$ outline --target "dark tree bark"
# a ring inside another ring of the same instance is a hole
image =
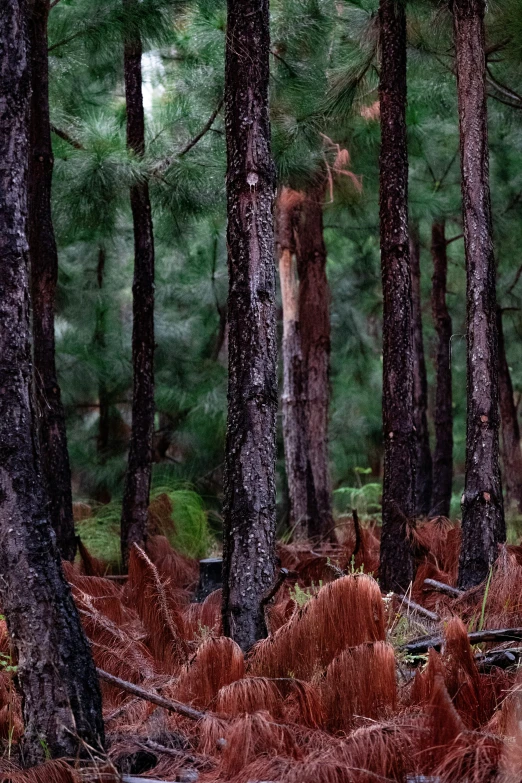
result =
[[[436,381],[434,419],[435,431],[435,446],[433,464],[433,490],[430,517],[441,516],[449,517],[452,489],[453,467],[453,419],[452,400],[451,347],[452,323],[446,301],[447,277],[447,246],[444,221],[435,221],[432,226],[432,239],[431,248],[433,263],[432,292],[432,312],[437,338],[436,361]]]
[[[307,440],[305,383],[299,324],[299,285],[296,256],[295,230],[302,204],[302,194],[283,186],[277,200],[276,209],[277,247],[283,316],[283,338],[282,343],[283,377],[282,410],[286,476],[287,476],[290,509],[289,522],[296,539],[308,537],[307,460]]]
[[[72,506],[71,476],[66,433],[65,418],[56,371],[54,323],[55,297],[58,273],[58,258],[51,213],[51,190],[54,159],[52,149],[49,112],[48,82],[47,25],[50,0],[32,0],[29,4],[30,20],[29,24],[32,80],[32,94],[30,113],[29,196],[28,202],[29,222],[29,244],[33,314],[33,327],[35,392],[41,455],[41,465],[47,493],[51,520],[62,557],[67,560],[75,560],[76,544]]]
[[[272,211],[275,186],[275,172],[271,156],[268,102],[269,65],[269,0],[229,0],[226,44],[225,105],[228,168],[227,175],[229,294],[228,302],[229,346],[228,418],[224,486],[223,621],[225,634],[231,636],[245,650],[266,634],[262,598],[274,581],[275,517],[276,513],[275,478],[277,397],[274,245]]]
[[[307,437],[307,466],[306,475],[308,534],[311,538],[330,538],[333,534],[334,524],[331,503],[331,493],[328,452],[329,377],[330,351],[330,294],[326,272],[327,257],[323,233],[323,209],[326,181],[322,179],[304,195],[296,231],[296,253],[299,282],[299,294],[298,309],[302,359],[304,372]]]
[[[484,24],[485,0],[453,0],[453,13],[457,74],[461,157],[461,180],[467,277],[467,412],[466,473],[462,507],[462,543],[459,568],[459,588],[469,588],[486,578],[490,567],[496,558],[498,543],[506,539],[499,465],[498,358],[496,318],[495,264],[493,249],[489,179],[489,161],[485,70],[486,66]]]
[[[12,0],[3,7],[0,16],[0,67],[3,99],[0,117],[0,319],[0,571],[0,600],[18,663],[18,680],[23,699],[24,735],[23,753],[26,765],[43,761],[46,755],[75,757],[80,749],[79,737],[95,747],[103,743],[103,726],[99,686],[89,647],[82,630],[69,588],[63,576],[43,491],[31,387],[33,374],[31,358],[27,212],[29,133],[30,66],[28,59],[28,7],[25,0]]]
[[[330,333],[329,304],[330,296],[326,274],[326,252],[323,236],[323,211],[324,188],[322,183],[307,193],[300,193],[285,187],[280,193],[277,204],[277,242],[283,310],[283,388],[282,404],[286,468],[290,500],[290,523],[297,538],[327,538],[332,535],[333,523],[328,458],[328,421]]]
[[[380,218],[382,282],[383,286],[383,410],[384,466],[380,582],[384,590],[406,589],[413,577],[414,569],[408,528],[415,512],[415,438],[413,408],[413,342],[408,223],[408,167],[405,114],[406,104],[406,24],[404,3],[393,0],[381,0],[379,13],[381,62],[380,81],[381,136],[380,173]]]
[[[517,409],[515,404],[510,371],[507,359],[503,329],[503,321],[501,308],[497,308],[498,354],[499,392],[502,439],[502,463],[507,507],[522,513],[522,454]]]
[[[133,290],[133,334],[132,338],[133,384],[132,427],[123,500],[121,527],[121,546],[123,565],[127,567],[130,548],[135,544],[142,546],[146,539],[146,529],[152,466],[152,444],[154,425],[154,247],[152,219],[148,183],[144,180],[132,186],[130,193],[134,230],[135,256]],[[145,131],[142,92],[142,78],[141,63],[142,47],[140,37],[138,33],[124,41],[124,67],[127,110],[127,146],[138,157],[143,156],[145,149]],[[135,0],[123,0],[126,6],[132,5]]]
[[[96,321],[93,339],[94,348],[98,352],[101,360],[106,347],[106,323],[107,307],[103,297],[103,289],[105,272],[106,256],[105,248],[101,244],[98,251],[97,270],[97,284],[99,292],[99,299],[96,306]],[[98,460],[100,465],[104,465],[107,459],[110,439],[110,399],[105,378],[102,371],[98,386],[99,419],[97,441]],[[111,498],[108,488],[103,484],[97,487],[95,499],[101,503],[108,503]]]
[[[428,398],[428,390],[422,328],[421,276],[420,265],[420,243],[417,229],[411,228],[410,233],[410,259],[412,286],[412,307],[413,353],[414,418],[416,441],[416,515],[421,516],[427,516],[430,510],[432,491],[432,463],[427,416]]]

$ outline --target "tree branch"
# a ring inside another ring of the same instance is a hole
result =
[[[182,703],[173,701],[157,694],[151,692],[137,685],[123,680],[97,668],[98,677],[102,680],[118,688],[150,702],[169,711],[174,712],[195,721],[201,720],[206,714]]]
[[[181,157],[188,153],[201,139],[210,129],[218,115],[222,107],[224,102],[222,97],[216,108],[205,125],[199,133],[178,153],[178,157]]]
[[[51,124],[50,128],[52,133],[53,133],[76,149],[79,150],[83,150],[85,149],[83,145],[71,136],[66,131]]]

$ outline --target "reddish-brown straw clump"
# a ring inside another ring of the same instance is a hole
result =
[[[245,670],[243,653],[237,644],[227,637],[209,637],[198,649],[192,660],[183,668],[177,681],[172,688],[171,694],[173,698],[183,702],[189,702],[195,706],[204,708],[209,706],[221,688],[243,677]]]
[[[292,676],[307,680],[325,667],[345,648],[367,642],[384,640],[385,636],[383,601],[377,582],[367,575],[342,577],[322,588],[313,598],[273,635],[257,644],[250,657],[248,667],[250,673],[262,676],[275,677]]]
[[[148,634],[146,642],[157,661],[161,663],[164,669],[169,672],[175,672],[188,659],[188,647],[184,639],[185,633],[179,603],[179,596],[171,590],[170,583],[160,576],[159,570],[143,550],[135,545],[130,552],[129,563],[129,577],[127,585],[128,601],[135,607]]]
[[[191,639],[195,639],[200,636],[210,633],[217,636],[222,634],[221,610],[222,594],[221,588],[209,594],[202,603],[192,603],[187,606],[183,613],[183,617],[187,638]]]
[[[323,702],[327,717],[327,726],[332,731],[349,731],[363,718],[381,720],[391,717],[397,706],[397,691],[394,650],[390,645],[383,642],[378,642],[371,644],[364,644],[344,651],[329,664],[321,688]]]

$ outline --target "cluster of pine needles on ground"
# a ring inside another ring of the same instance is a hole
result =
[[[219,590],[197,604],[194,599],[199,564],[174,551],[164,536],[150,537],[146,550],[133,548],[127,580],[108,578],[105,565],[82,548],[80,564],[64,566],[99,670],[139,687],[135,694],[104,676],[101,680],[108,751],[107,762],[78,763],[53,760],[29,771],[16,768],[17,745],[22,733],[21,707],[14,683],[16,660],[4,665],[0,678],[0,735],[5,747],[0,780],[15,783],[73,783],[96,781],[134,780],[136,775],[163,781],[257,783],[377,783],[381,781],[453,781],[517,783],[522,778],[522,677],[516,668],[521,649],[512,644],[522,623],[522,547],[504,546],[486,584],[467,592],[443,591],[429,580],[454,587],[457,574],[460,531],[443,518],[420,523],[412,533],[419,562],[410,596],[382,595],[378,580],[379,528],[369,525],[356,531],[348,524],[337,545],[279,545],[280,566],[292,572],[265,610],[270,634],[245,656],[234,642],[222,635]],[[469,633],[503,628],[505,641],[471,646]],[[1,640],[2,660],[10,662],[9,640],[4,626]],[[413,642],[415,637],[431,637],[428,644]]]

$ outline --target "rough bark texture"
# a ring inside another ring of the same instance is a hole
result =
[[[282,409],[285,464],[290,505],[289,523],[294,532],[294,538],[306,538],[308,534],[306,404],[304,371],[299,324],[299,283],[297,269],[295,237],[295,230],[302,204],[302,194],[285,187],[281,191],[277,200],[276,218],[277,234],[277,246],[283,315],[283,337],[282,344],[283,378]]]
[[[54,159],[51,140],[48,87],[47,23],[49,10],[49,0],[31,0],[29,4],[30,22],[31,81],[32,93],[30,115],[29,187],[28,209],[29,213],[29,243],[33,316],[35,392],[41,455],[41,465],[46,487],[51,520],[62,557],[67,560],[74,560],[76,545],[72,506],[71,476],[66,433],[65,418],[56,371],[54,323],[55,297],[58,272],[58,258],[51,213],[51,190]]]
[[[432,463],[427,416],[428,398],[428,390],[423,339],[420,260],[420,245],[418,231],[411,228],[410,233],[410,260],[412,287],[413,366],[414,400],[414,420],[416,436],[416,515],[421,516],[427,516],[430,510],[432,490]]]
[[[128,563],[129,551],[133,544],[143,545],[145,541],[150,488],[152,460],[152,444],[154,425],[154,246],[151,210],[147,180],[132,186],[130,193],[133,221],[135,249],[133,292],[133,334],[132,339],[133,385],[132,427],[123,500],[121,527],[121,547],[124,566]],[[145,149],[145,137],[141,61],[142,47],[139,35],[125,41],[124,52],[124,67],[127,114],[127,146],[138,156],[143,156]],[[135,0],[124,0],[125,5],[131,5]]]
[[[383,515],[381,547],[380,580],[383,589],[406,589],[413,577],[413,560],[408,531],[415,509],[415,438],[413,408],[413,344],[408,222],[408,168],[405,115],[406,101],[406,26],[404,4],[395,0],[381,0],[379,13],[381,62],[380,83],[381,128],[380,189],[381,259],[383,292],[383,424],[384,448]]]
[[[299,295],[298,306],[301,349],[304,373],[307,435],[307,460],[306,475],[308,534],[311,538],[329,538],[333,533],[334,525],[331,504],[331,494],[328,453],[329,369],[330,357],[330,294],[326,272],[327,257],[323,234],[323,209],[326,181],[322,179],[304,195],[296,231],[296,253],[299,282]]]
[[[328,457],[328,427],[330,328],[329,308],[330,296],[326,273],[326,252],[323,236],[323,218],[324,184],[320,183],[305,194],[283,188],[278,200],[277,219],[278,226],[277,239],[283,310],[283,428],[286,467],[290,500],[290,522],[298,538],[329,538],[333,530],[333,522]]]
[[[106,326],[107,306],[103,296],[103,292],[106,258],[105,249],[101,244],[98,251],[97,272],[97,284],[99,292],[99,297],[96,307],[96,316],[95,331],[93,337],[93,345],[101,359],[106,347]],[[105,378],[102,372],[99,382],[98,391],[99,419],[97,441],[98,460],[100,465],[104,465],[108,457],[110,436],[110,399]],[[108,503],[111,498],[108,488],[103,483],[97,489],[95,500],[101,503]]]
[[[266,634],[262,600],[274,579],[275,517],[276,512],[275,479],[277,395],[274,244],[272,211],[275,187],[275,173],[271,155],[268,104],[269,60],[269,0],[229,0],[226,46],[225,105],[227,148],[227,178],[229,293],[228,303],[229,345],[228,417],[224,485],[223,620],[225,634],[231,636],[245,650]]]
[[[467,276],[467,424],[465,488],[462,501],[462,544],[459,568],[459,587],[468,588],[486,579],[490,567],[496,558],[498,543],[506,539],[499,465],[498,358],[496,312],[495,268],[492,235],[489,178],[489,161],[485,73],[484,0],[453,0],[453,11],[457,72],[461,158],[461,180]]]
[[[69,588],[63,576],[42,488],[31,386],[33,373],[30,342],[27,219],[30,71],[28,59],[28,7],[25,0],[12,0],[3,7],[0,17],[0,71],[2,75],[2,93],[0,99],[0,294],[0,571],[0,601],[18,661],[18,681],[22,693],[25,730],[23,752],[26,765],[42,761],[47,755],[75,757],[79,749],[78,735],[92,745],[103,743],[103,726],[99,686],[89,647],[82,630]]]
[[[453,467],[453,423],[451,361],[451,345],[452,323],[446,301],[447,275],[447,246],[444,221],[435,221],[432,226],[432,239],[431,248],[433,263],[432,292],[432,311],[434,324],[437,335],[436,362],[436,381],[434,414],[435,436],[435,446],[433,462],[433,489],[430,516],[442,516],[449,517],[452,489]]]
[[[506,502],[507,508],[522,513],[522,455],[517,408],[515,404],[510,371],[507,359],[503,330],[502,311],[498,307],[497,314],[498,348],[499,392],[502,438],[502,463]]]

